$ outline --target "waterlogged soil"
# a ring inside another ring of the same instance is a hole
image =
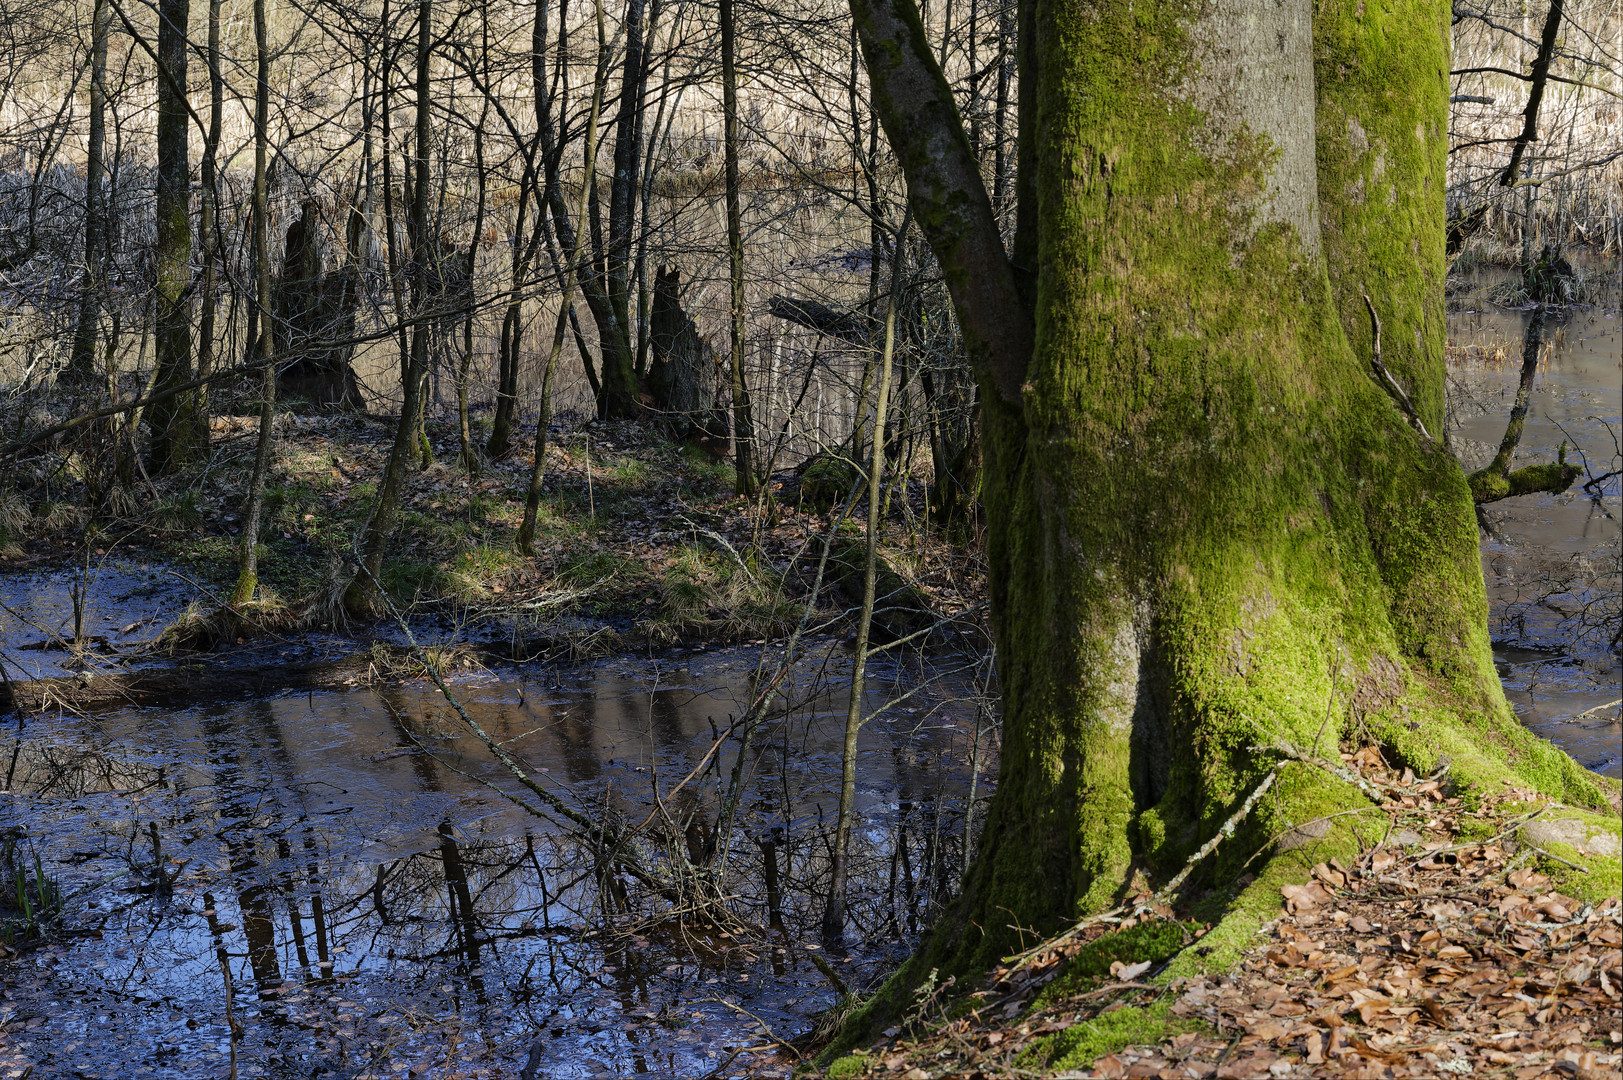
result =
[[[228,1075],[234,1052],[240,1077],[530,1077],[756,1075],[787,1071],[795,1057],[776,1046],[835,998],[830,981],[812,962],[844,719],[850,655],[831,642],[793,671],[743,765],[745,792],[724,877],[731,921],[663,917],[633,881],[600,879],[588,846],[503,797],[523,791],[462,728],[432,686],[415,684],[83,718],[33,719],[10,733],[0,829],[27,830],[23,846],[72,894],[59,935],[0,962],[0,1076],[217,1078]],[[571,806],[638,820],[663,805],[649,833],[679,846],[714,829],[718,793],[738,758],[734,738],[689,778],[752,697],[759,650],[716,651],[601,663],[572,671],[511,670],[458,680],[452,687],[471,715]],[[862,729],[851,953],[827,958],[843,982],[862,988],[893,962],[958,866],[973,765],[979,765],[978,795],[988,794],[996,758],[973,745],[982,706],[968,695],[970,674],[945,660],[930,669],[883,663],[873,670],[868,710],[902,697]],[[777,868],[780,915],[768,910],[767,852]]]
[[[1540,493],[1492,503],[1483,512],[1494,533],[1483,540],[1483,562],[1490,603],[1490,631],[1506,692],[1527,727],[1564,747],[1584,766],[1614,778],[1623,773],[1623,690],[1623,548],[1619,541],[1623,518],[1623,398],[1623,328],[1613,267],[1613,285],[1591,305],[1573,305],[1547,323],[1545,352],[1535,381],[1525,427],[1512,467],[1555,460],[1562,443],[1586,471],[1567,493]],[[1531,311],[1493,305],[1487,295],[1503,274],[1476,277],[1450,304],[1449,443],[1467,470],[1485,466],[1499,446],[1520,378],[1523,336]]]

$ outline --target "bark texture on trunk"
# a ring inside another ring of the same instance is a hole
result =
[[[754,460],[754,423],[745,369],[744,250],[740,194],[739,149],[740,137],[737,94],[738,80],[735,57],[736,24],[733,0],[720,0],[720,19],[724,113],[725,213],[727,225],[730,278],[730,361],[735,471],[735,491],[741,496],[754,495],[757,487]]]
[[[1374,330],[1361,295],[1368,293],[1382,323],[1382,362],[1404,388],[1429,432],[1442,432],[1444,405],[1443,354],[1446,229],[1439,227],[1446,179],[1449,49],[1449,10],[1431,0],[1404,0],[1363,8],[1357,0],[1327,0],[1316,7],[1314,27],[1318,177],[1324,252],[1332,290],[1344,332],[1354,352],[1368,363]]]
[[[983,971],[1021,941],[1126,898],[1136,871],[1171,873],[1278,767],[1278,784],[1202,874],[1207,883],[1232,881],[1246,859],[1286,827],[1359,803],[1357,791],[1276,751],[1281,746],[1333,755],[1354,724],[1421,771],[1449,757],[1457,784],[1495,786],[1512,777],[1571,803],[1596,805],[1603,796],[1582,768],[1515,722],[1493,668],[1470,491],[1456,463],[1414,428],[1373,376],[1369,353],[1342,328],[1361,277],[1395,284],[1391,319],[1407,342],[1403,371],[1423,409],[1441,411],[1445,4],[1417,0],[1389,24],[1352,3],[1320,15],[1316,47],[1312,0],[1220,0],[1200,6],[1141,0],[1056,0],[1026,5],[1022,20],[1020,220],[1014,264],[1033,270],[1029,356],[1016,357],[1022,274],[975,222],[979,182],[952,171],[962,129],[940,132],[939,77],[907,0],[852,0],[881,116],[904,167],[921,226],[940,259],[981,380],[989,569],[1005,718],[999,784],[962,898],[856,1028],[888,1016],[925,975]],[[1315,96],[1316,51],[1330,39],[1363,90],[1336,85]],[[1377,162],[1345,153],[1354,120],[1383,159],[1396,195],[1368,193]],[[1276,852],[1250,889],[1273,909],[1295,853]],[[1354,843],[1346,818],[1326,843]]]
[[[69,371],[72,378],[83,381],[93,378],[97,367],[95,354],[100,313],[105,241],[105,213],[103,205],[103,191],[106,100],[106,78],[110,9],[109,0],[96,0],[92,14],[88,127],[85,178],[84,271],[80,306]]]
[[[192,342],[190,304],[192,238],[189,214],[189,179],[187,83],[187,31],[190,0],[163,0],[158,9],[157,59],[161,68],[157,82],[157,121],[156,222],[154,253],[156,308],[155,354],[158,389],[163,390],[188,382],[192,377]],[[156,402],[149,412],[153,472],[172,472],[206,455],[208,446],[208,418],[201,412],[202,392],[194,389]]]

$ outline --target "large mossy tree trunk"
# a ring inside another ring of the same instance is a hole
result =
[[[1434,431],[1441,428],[1448,7],[1437,0],[1401,0],[1395,7],[1311,1],[1028,0],[1021,6],[1018,232],[1006,257],[977,167],[911,0],[852,0],[879,114],[906,174],[914,210],[940,261],[981,390],[990,590],[1002,685],[1004,733],[998,787],[963,895],[892,987],[984,969],[1021,942],[1128,896],[1136,872],[1175,872],[1291,748],[1333,757],[1343,734],[1373,735],[1420,770],[1451,759],[1455,781],[1467,785],[1512,776],[1573,803],[1602,798],[1584,771],[1514,721],[1493,669],[1470,492],[1456,462],[1415,428],[1372,375],[1368,327],[1356,321],[1367,292],[1384,315],[1388,363]],[[1221,881],[1281,828],[1357,803],[1357,793],[1306,765],[1291,763],[1214,867]],[[891,991],[870,1020],[909,1000]]]

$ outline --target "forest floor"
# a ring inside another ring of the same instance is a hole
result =
[[[1346,1080],[1462,1076],[1536,1080],[1595,1080],[1618,1076],[1623,1057],[1623,910],[1615,874],[1581,874],[1547,849],[1564,834],[1557,808],[1532,791],[1506,791],[1468,808],[1437,781],[1394,774],[1373,745],[1341,759],[1384,790],[1385,839],[1351,864],[1319,862],[1307,884],[1283,886],[1274,917],[1236,965],[1217,974],[1173,975],[1173,957],[1212,952],[1198,942],[1210,927],[1162,905],[1145,904],[1057,942],[1035,947],[991,974],[983,987],[967,995],[923,995],[910,1028],[890,1028],[884,1041],[831,1063],[822,1076],[914,1080],[1024,1076],[1244,1080],[1320,1077]]]
[[[798,625],[811,599],[816,628],[834,630],[861,591],[860,524],[840,514],[840,499],[804,497],[799,474],[779,471],[759,498],[735,497],[733,465],[696,447],[675,445],[648,424],[565,421],[552,429],[534,556],[520,555],[512,544],[522,517],[533,454],[519,448],[471,473],[459,464],[454,434],[437,433],[434,464],[408,474],[396,535],[381,577],[394,606],[409,620],[447,623],[463,639],[564,643],[574,658],[636,648],[743,642],[785,635]],[[224,642],[210,632],[236,577],[242,493],[248,485],[257,419],[216,417],[213,457],[203,468],[171,478],[144,480],[121,513],[95,514],[66,500],[28,507],[18,498],[0,508],[0,572],[76,567],[85,576],[116,560],[165,565],[196,601],[161,641],[180,648],[252,646],[255,626],[268,633],[346,630],[364,647],[375,627],[346,625],[337,601],[356,561],[352,549],[374,499],[395,421],[369,416],[290,415],[279,418],[276,460],[267,488],[259,567],[262,599]],[[954,544],[922,525],[924,484],[903,475],[892,494],[881,568],[894,636],[977,611],[981,579],[972,545]],[[515,447],[533,446],[533,432],[520,432]],[[825,547],[830,552],[820,586],[817,575]]]

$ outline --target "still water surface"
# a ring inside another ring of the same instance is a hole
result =
[[[825,692],[848,675],[849,660],[836,646],[802,667],[784,712],[763,728],[746,766],[748,793],[725,882],[741,924],[709,931],[641,918],[635,895],[615,937],[600,935],[604,901],[588,852],[486,785],[519,791],[453,723],[443,699],[421,686],[295,696],[161,713],[134,710],[98,720],[31,721],[16,749],[6,810],[56,861],[70,887],[100,884],[73,916],[98,931],[7,965],[8,1053],[39,1062],[46,1075],[98,1077],[223,1077],[232,1051],[221,955],[233,975],[241,1076],[703,1075],[740,1050],[773,1047],[764,1030],[791,1035],[834,995],[806,955],[820,911],[810,888],[826,864],[822,824],[833,814],[844,694]],[[539,683],[510,674],[462,681],[455,689],[477,719],[573,804],[642,818],[657,784],[675,821],[697,806],[701,829],[736,756],[730,743],[716,767],[669,795],[750,696],[754,654],[724,651],[689,658],[601,664]],[[859,987],[926,913],[932,891],[956,877],[977,710],[964,673],[882,668],[869,705],[916,691],[863,730],[854,929],[863,951],[830,960]],[[782,933],[770,930],[764,859],[770,850],[780,880]],[[773,1063],[765,1051],[746,1059],[757,1074]],[[993,760],[982,753],[981,793],[987,791]]]
[[[1597,306],[1576,306],[1547,325],[1545,352],[1531,398],[1526,427],[1511,467],[1553,461],[1562,442],[1588,470],[1566,494],[1532,494],[1492,504],[1485,513],[1496,534],[1483,540],[1483,562],[1490,603],[1490,630],[1506,691],[1526,725],[1569,750],[1586,767],[1617,778],[1623,765],[1623,725],[1619,724],[1623,677],[1620,521],[1623,517],[1623,447],[1623,324],[1619,318],[1616,265],[1611,267],[1612,284]],[[1488,304],[1484,294],[1503,275],[1483,275],[1451,303],[1449,340],[1466,354],[1450,367],[1451,444],[1467,469],[1485,466],[1501,442],[1520,376],[1522,342],[1529,313]],[[1610,472],[1615,474],[1586,491],[1582,484]]]

